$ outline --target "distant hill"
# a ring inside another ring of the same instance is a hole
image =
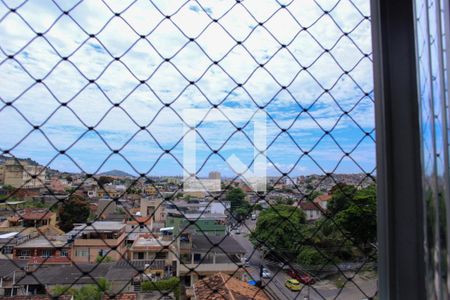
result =
[[[7,160],[12,159],[16,160],[20,162],[25,163],[29,165],[36,166],[40,166],[45,167],[31,158],[23,158],[15,157],[4,155],[0,155],[0,165],[5,163]],[[52,176],[56,175],[57,176],[62,173],[58,170],[47,167],[46,168],[47,175]],[[76,173],[65,172],[64,173],[70,174],[74,174]]]
[[[97,174],[100,176],[105,176],[122,177],[134,177],[134,176],[126,172],[119,170],[109,170],[111,171],[104,172]]]
[[[24,158],[14,158],[21,162],[24,162],[30,165],[36,166],[39,165],[38,163],[30,158],[22,159]],[[7,160],[12,158],[11,156],[1,155],[0,156],[0,164],[2,164]]]

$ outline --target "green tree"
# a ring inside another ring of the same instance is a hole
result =
[[[297,263],[301,264],[302,265],[323,265],[327,264],[328,260],[326,255],[322,252],[320,252],[315,248],[311,246],[304,246],[300,251],[296,259]]]
[[[113,262],[113,259],[109,256],[104,256],[98,255],[96,258],[96,263],[109,263]]]
[[[78,289],[62,285],[58,285],[53,288],[52,289],[51,293],[53,297],[58,297],[64,295],[72,295],[74,298],[74,300],[101,300],[103,294],[111,290],[111,284],[106,278],[100,278],[96,280],[96,284],[92,284],[86,285]]]
[[[307,200],[312,201],[317,197],[321,195],[321,193],[319,191],[315,190],[313,191],[307,195]]]
[[[96,283],[97,288],[100,292],[104,293],[110,291],[111,289],[111,283],[105,278],[99,278]]]
[[[356,242],[361,244],[365,248],[367,248],[369,243],[376,241],[376,229],[377,225],[376,214],[376,190],[374,186],[370,186],[367,188],[358,190],[355,194],[352,200],[348,204],[346,209],[342,210],[336,215],[335,219],[338,225],[348,232]]]
[[[51,293],[52,297],[54,297],[58,298],[63,295],[74,295],[76,291],[76,289],[75,288],[63,285],[57,285],[52,288]]]
[[[74,300],[100,300],[102,296],[102,292],[100,290],[97,285],[91,284],[93,285],[86,285],[75,291],[74,296]]]
[[[102,186],[113,182],[114,180],[114,178],[107,176],[100,176],[97,181],[100,186]]]
[[[254,210],[262,211],[263,209],[262,205],[258,203],[259,204],[255,204],[254,206]]]
[[[76,194],[72,194],[59,208],[59,217],[60,219],[59,226],[63,231],[67,232],[73,229],[73,223],[85,223],[89,217],[90,211],[89,203],[82,197]]]
[[[241,221],[246,219],[250,214],[252,210],[252,209],[251,205],[247,202],[244,202],[240,207],[236,208],[233,214],[236,220]]]
[[[141,287],[142,291],[147,292],[151,291],[168,292],[173,292],[175,296],[175,299],[180,299],[180,279],[177,277],[172,277],[167,279],[156,281],[146,281],[142,282]]]
[[[230,190],[229,190],[226,195],[225,200],[230,202],[231,207],[231,211],[232,213],[238,208],[243,206],[245,202],[245,199],[246,195],[241,188],[234,188]]]
[[[44,199],[40,199],[42,200],[30,200],[25,203],[24,206],[28,208],[48,208],[52,205],[46,204]]]
[[[256,246],[265,245],[280,252],[296,252],[299,246],[299,242],[303,240],[302,230],[305,225],[305,214],[299,209],[297,207],[285,205],[276,205],[274,206],[262,211],[259,215],[255,230],[251,235],[251,240]]]
[[[349,207],[356,192],[356,187],[349,185],[339,183],[332,188],[330,192],[332,196],[332,198],[328,206],[329,212],[333,215],[335,215],[341,211],[346,209]]]
[[[14,192],[17,189],[11,185],[4,185],[3,184],[2,189],[8,193]]]

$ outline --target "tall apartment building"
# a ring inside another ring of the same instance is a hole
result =
[[[220,180],[221,178],[221,173],[216,171],[213,171],[209,173],[208,177],[209,179],[213,179]]]

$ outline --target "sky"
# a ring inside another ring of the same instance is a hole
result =
[[[235,174],[225,160],[234,155],[251,169],[254,159],[254,140],[259,134],[255,129],[252,111],[264,112],[265,118],[267,175],[275,176],[287,173],[292,176],[329,172],[344,173],[372,173],[375,167],[374,113],[369,0],[316,1],[304,0],[282,1],[255,0],[233,1],[226,0],[190,1],[52,1],[37,0],[33,1],[0,1],[0,151],[6,150],[18,157],[30,157],[42,164],[63,171],[92,173],[118,169],[134,174],[161,175],[181,175],[183,170],[184,137],[190,126],[197,126],[196,145],[196,172],[202,176],[215,169],[227,177]],[[197,123],[189,123],[183,114],[215,110],[214,106],[229,115],[202,121],[196,114]]]

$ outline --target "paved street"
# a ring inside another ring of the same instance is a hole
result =
[[[336,299],[349,300],[353,299],[357,300],[369,298],[367,296],[373,296],[377,289],[377,284],[376,279],[363,278],[362,276],[356,276],[354,280],[360,289],[352,282],[347,283],[342,290],[336,287],[335,283],[329,280],[323,280],[310,287],[306,286],[299,292],[293,292],[286,288],[284,284],[289,277],[286,272],[278,267],[265,264],[263,265],[268,268],[272,274],[272,278],[268,279],[263,279],[263,284],[267,286],[279,299],[296,300],[301,300],[308,299],[312,300],[321,299]],[[262,258],[258,250],[254,249],[253,245],[249,240],[249,232],[246,226],[253,231],[256,225],[256,221],[247,220],[246,225],[241,227],[240,234],[236,234],[232,232],[233,237],[237,240],[246,251],[246,255],[249,259],[249,267],[246,269],[255,280],[259,280],[259,270]],[[369,294],[365,296],[359,289]]]

